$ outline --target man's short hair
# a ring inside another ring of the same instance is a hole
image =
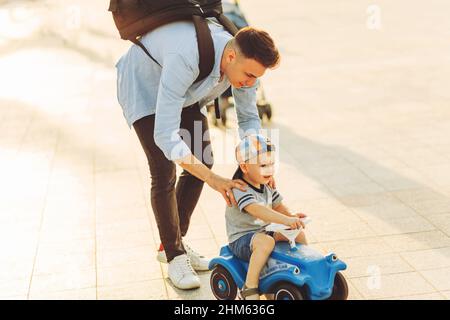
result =
[[[241,53],[248,59],[254,59],[266,68],[270,68],[271,69],[277,66],[280,60],[279,52],[275,45],[273,40],[267,32],[251,27],[245,27],[240,30],[235,36],[235,42],[239,48]]]

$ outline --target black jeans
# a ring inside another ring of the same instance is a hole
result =
[[[148,161],[151,179],[151,203],[158,227],[160,238],[165,250],[168,262],[178,255],[184,254],[185,250],[181,241],[181,237],[185,236],[188,230],[191,216],[198,201],[203,187],[204,182],[183,170],[176,184],[176,164],[167,159],[154,140],[154,133],[155,115],[150,115],[136,121],[133,126],[145,153]],[[201,160],[208,168],[212,168],[213,160],[207,119],[200,111],[196,104],[182,109],[180,128],[191,134],[188,140],[180,134],[183,139],[197,159]]]

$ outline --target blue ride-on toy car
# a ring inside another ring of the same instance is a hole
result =
[[[348,289],[346,280],[340,271],[345,270],[347,266],[332,253],[324,256],[307,245],[295,244],[290,246],[288,242],[277,242],[273,251],[260,275],[259,289],[260,294],[273,295],[273,300],[346,300],[348,295]],[[231,251],[227,245],[220,249],[220,256],[211,260],[209,266],[212,271],[210,281],[211,288],[215,297],[220,300],[234,300],[237,295],[237,290],[243,286],[246,278],[248,263],[237,258]]]

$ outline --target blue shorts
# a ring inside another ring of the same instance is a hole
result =
[[[251,242],[256,232],[251,232],[242,236],[236,240],[229,244],[229,247],[235,256],[242,260],[247,261],[249,261],[252,253],[251,246]],[[271,232],[266,231],[265,232],[261,232],[273,237],[274,236],[274,232],[270,231]]]

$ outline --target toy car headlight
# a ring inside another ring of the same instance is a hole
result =
[[[295,267],[293,271],[294,274],[296,275],[300,274],[300,269],[297,267]]]
[[[336,254],[333,254],[331,257],[331,261],[334,262],[338,260],[338,258]]]

